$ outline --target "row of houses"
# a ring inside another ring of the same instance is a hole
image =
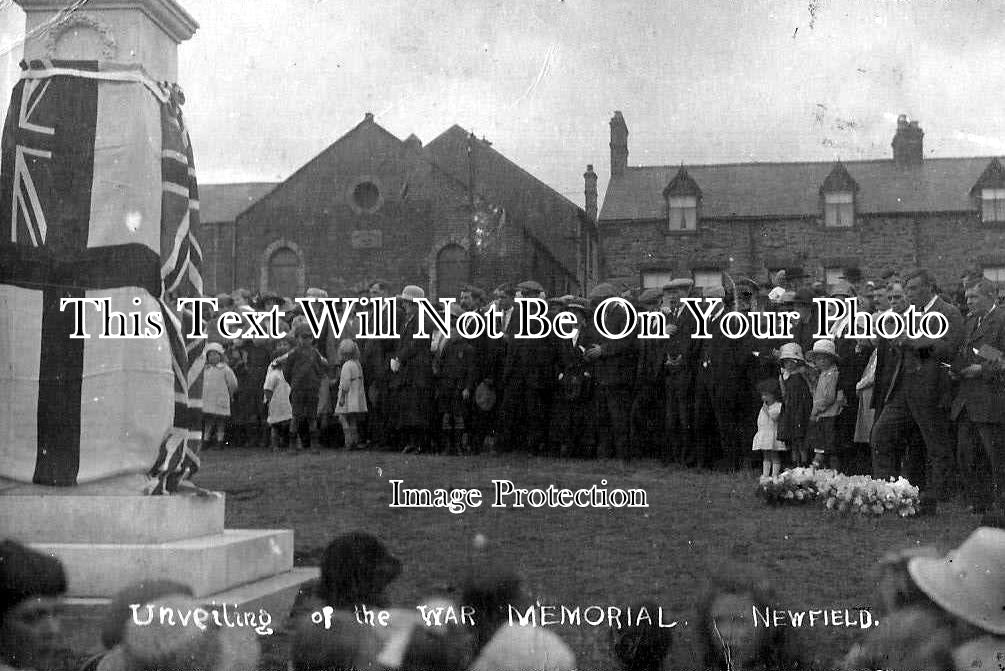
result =
[[[602,280],[629,287],[658,287],[673,276],[691,276],[699,287],[720,283],[722,273],[751,276],[797,265],[830,284],[854,267],[867,277],[877,277],[890,268],[929,267],[947,287],[976,266],[992,280],[1005,282],[1005,170],[997,157],[925,158],[923,129],[903,116],[898,119],[890,158],[860,161],[629,166],[628,124],[620,111],[610,119],[611,172],[602,206],[598,208],[598,177],[590,164],[583,175],[585,209],[577,205],[462,128],[455,125],[424,146],[414,134],[401,141],[367,114],[362,122],[281,183],[206,185],[201,190],[205,276],[208,293],[243,286],[298,296],[309,286],[322,286],[338,294],[379,276],[397,285],[420,283],[434,296],[451,296],[467,281],[488,287],[534,277],[553,294],[583,293]]]

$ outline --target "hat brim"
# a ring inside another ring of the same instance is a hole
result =
[[[836,353],[827,352],[817,350],[819,351],[812,351],[808,352],[805,356],[807,360],[810,360],[824,356],[831,358],[836,361],[840,361],[841,357]]]
[[[978,590],[973,582],[968,583],[962,579],[956,552],[951,552],[944,558],[916,557],[908,562],[908,571],[917,586],[934,602],[942,608],[956,616],[986,631],[1000,635],[1005,635],[1005,612],[1000,603],[996,606],[993,600],[1002,596],[983,590]],[[964,571],[970,567],[962,567]]]
[[[800,355],[801,356],[780,356],[778,361],[782,361],[791,360],[798,361],[802,363],[806,362],[804,357]]]

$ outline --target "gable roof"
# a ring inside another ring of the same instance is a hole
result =
[[[546,213],[558,210],[587,220],[585,211],[577,205],[493,148],[487,141],[475,139],[475,191],[485,198],[507,208],[511,213],[519,216],[531,211],[542,210]],[[456,123],[427,144],[423,151],[433,164],[466,186],[469,182],[469,168],[468,145],[470,133]],[[546,226],[532,227],[531,233],[548,247],[552,254],[565,256],[574,252],[569,246],[567,240],[569,233],[552,220]],[[541,219],[528,216],[529,224]],[[569,264],[569,258],[561,258],[562,263]]]
[[[554,206],[576,210],[580,210],[579,206],[525,170],[492,147],[488,142],[476,139],[477,146],[475,184],[477,190],[481,192],[483,187],[489,190],[505,190],[509,188],[524,190],[529,189],[533,192],[533,198],[540,198]],[[424,147],[428,156],[437,166],[467,184],[468,174],[467,146],[470,132],[455,123]],[[479,173],[489,179],[479,184],[478,177]]]
[[[832,162],[793,162],[789,163],[747,163],[686,166],[688,174],[702,190],[702,217],[719,218],[742,217],[785,217],[818,216],[820,212],[820,188],[836,165]],[[856,197],[856,211],[864,214],[952,211],[967,211],[975,209],[969,193],[991,161],[991,157],[927,158],[919,165],[902,166],[889,159],[843,162],[848,174],[861,187]],[[627,167],[623,175],[611,176],[600,216],[600,221],[648,220],[661,219],[668,215],[663,191],[679,170],[679,166]]]
[[[335,154],[340,147],[353,135],[362,129],[373,129],[379,134],[399,145],[404,145],[402,141],[376,122],[372,113],[367,112],[363,120],[301,166],[285,179],[277,183],[260,198],[238,213],[243,214],[259,203],[271,198],[280,191],[283,186],[293,182],[298,177]]]
[[[663,190],[664,197],[675,196],[693,196],[701,199],[702,192],[700,188],[694,180],[688,173],[685,167],[681,166],[677,173],[667,186]]]
[[[825,179],[820,188],[821,194],[840,192],[858,192],[859,188],[858,184],[850,175],[842,162],[838,161]]]
[[[198,184],[200,221],[206,223],[233,222],[239,214],[270,192],[279,183],[275,182],[247,182],[249,183]]]

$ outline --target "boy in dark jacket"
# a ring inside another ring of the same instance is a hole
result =
[[[311,428],[316,417],[321,379],[325,374],[328,364],[315,347],[313,334],[308,324],[300,323],[294,330],[296,345],[282,364],[284,376],[290,386],[290,400],[293,414],[292,427],[300,439],[300,449],[311,449]]]

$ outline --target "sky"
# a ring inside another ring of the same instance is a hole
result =
[[[609,173],[609,118],[621,109],[629,127],[629,165],[888,158],[898,113],[920,121],[927,156],[1005,155],[1005,67],[1005,2],[993,0],[757,0],[269,0],[179,0],[201,27],[179,50],[179,82],[186,94],[185,114],[193,141],[200,182],[281,181],[373,112],[378,123],[402,139],[414,132],[425,144],[456,123],[491,141],[496,149],[578,204],[582,204],[584,166],[594,164],[603,192]],[[24,15],[7,0],[0,2],[0,89],[9,91],[15,80]]]

